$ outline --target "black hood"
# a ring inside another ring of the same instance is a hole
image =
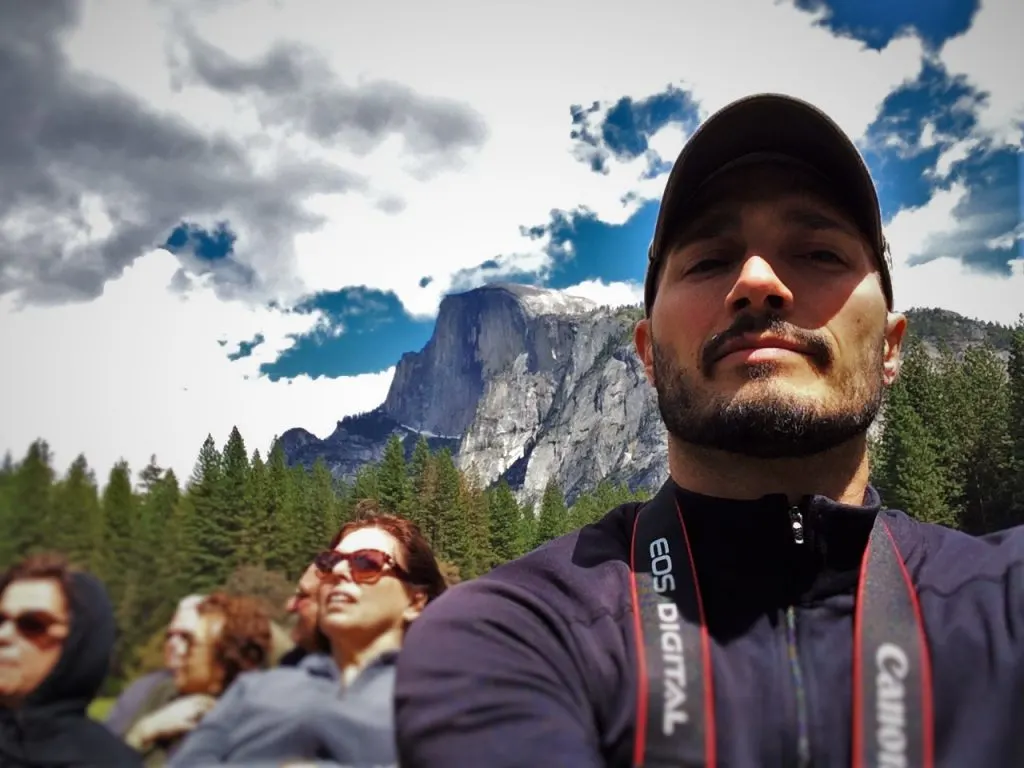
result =
[[[107,729],[86,716],[86,709],[98,692],[108,672],[116,636],[114,613],[103,584],[91,574],[73,573],[70,578],[68,600],[70,612],[70,628],[60,658],[51,673],[17,709],[0,708],[0,766],[141,765],[139,757]]]
[[[89,574],[75,572],[71,577],[71,593],[69,597],[71,612],[70,630],[61,657],[52,672],[28,698],[23,706],[24,710],[34,710],[84,713],[90,703],[98,693],[108,671],[116,637],[116,628],[113,610],[102,582]]]

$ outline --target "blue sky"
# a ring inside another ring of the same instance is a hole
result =
[[[154,453],[185,477],[207,433],[221,440],[237,425],[253,447],[296,425],[325,438],[347,414],[370,410],[385,399],[397,360],[428,341],[443,296],[494,280],[515,280],[612,303],[639,302],[647,250],[668,168],[699,121],[733,99],[766,89],[798,95],[825,109],[859,143],[877,181],[893,253],[897,307],[933,306],[1008,323],[1024,308],[1024,185],[1022,181],[1024,6],[1019,0],[715,0],[634,0],[629,4],[565,0],[536,12],[510,4],[403,1],[350,8],[333,0],[142,3],[129,16],[103,0],[69,0],[66,14],[42,13],[42,4],[0,4],[0,21],[20,44],[0,52],[13,69],[6,106],[25,120],[0,122],[0,173],[10,194],[0,193],[0,353],[12,370],[32,370],[33,377],[4,379],[4,398],[28,404],[6,423],[0,449],[20,454],[31,440],[45,435],[61,465],[83,450],[99,468],[123,457],[140,466]]]
[[[823,8],[828,16],[823,23],[838,34],[849,35],[876,49],[884,47],[896,35],[909,28],[915,30],[932,49],[936,48],[948,39],[967,30],[979,6],[978,2],[959,0],[869,0],[833,0],[829,2],[817,2],[813,0],[798,0],[797,6],[810,10]]]

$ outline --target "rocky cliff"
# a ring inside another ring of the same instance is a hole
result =
[[[496,284],[445,297],[440,307],[434,334],[423,350],[403,355],[384,403],[372,412],[344,418],[331,436],[322,440],[299,428],[281,435],[288,461],[309,466],[321,455],[338,478],[350,478],[363,463],[379,460],[391,434],[401,435],[409,456],[418,437],[425,434],[432,448],[450,447],[461,469],[474,471],[486,484],[505,477],[521,498],[539,497],[549,477],[556,476],[569,501],[604,478],[654,490],[666,477],[665,439],[654,392],[647,383],[632,347],[632,328],[641,315],[639,307],[608,309],[561,293],[511,284]],[[1001,348],[1005,329],[939,310],[912,311],[911,324],[932,348],[947,344],[955,348],[987,340]]]

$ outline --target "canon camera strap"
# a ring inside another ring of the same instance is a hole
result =
[[[682,514],[677,501],[675,518],[658,514],[649,506],[640,509],[634,526],[631,565],[639,667],[634,768],[713,768],[716,764],[716,730],[711,647],[698,580]],[[879,513],[875,520],[861,565],[854,620],[852,768],[885,767],[902,768],[933,767],[934,744],[930,664],[917,595],[889,528]]]

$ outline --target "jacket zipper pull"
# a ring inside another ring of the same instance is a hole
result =
[[[804,544],[804,533],[803,518],[798,507],[794,506],[789,509],[789,514],[791,522],[793,538],[796,544]]]

